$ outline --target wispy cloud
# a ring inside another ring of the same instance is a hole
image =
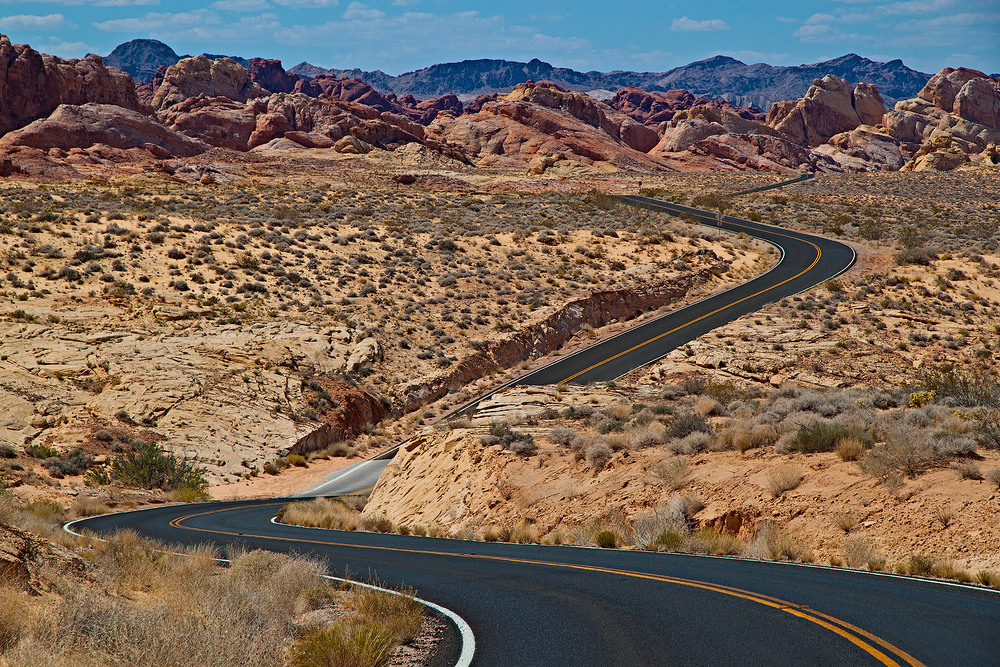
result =
[[[693,20],[685,16],[679,18],[675,18],[671,23],[670,30],[677,32],[698,32],[727,30],[731,27],[723,19]]]
[[[222,11],[243,12],[248,12],[259,11],[271,7],[266,0],[218,0],[210,5],[211,8]]]
[[[63,14],[58,14],[40,15],[12,15],[4,17],[0,17],[0,30],[23,29],[49,29],[68,28],[73,29],[75,26],[67,22]]]
[[[378,19],[386,16],[385,12],[368,6],[359,2],[351,2],[346,9],[343,15],[344,20],[367,19]]]
[[[106,7],[147,6],[154,6],[160,4],[160,0],[31,0],[35,4],[55,4],[65,6],[83,6]],[[24,0],[0,0],[0,4],[15,4],[22,5],[26,4]]]
[[[339,5],[338,0],[274,0],[275,4],[281,6],[291,8],[311,8],[334,7]]]

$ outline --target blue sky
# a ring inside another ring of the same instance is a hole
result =
[[[606,71],[616,69],[659,71],[721,53],[747,61],[787,65],[816,62],[852,52],[878,60],[901,59],[910,67],[933,73],[945,66],[967,66],[991,72],[1000,71],[1000,0],[821,0],[734,2],[654,2],[577,0],[545,2],[514,0],[498,3],[469,0],[216,0],[208,3],[185,0],[0,0],[0,32],[41,51],[67,57],[79,57],[89,52],[105,55],[117,44],[141,36],[168,42],[179,54],[204,52],[280,58],[287,68],[304,60],[326,67],[381,69],[393,75],[435,63],[474,58],[541,59],[558,66]]]

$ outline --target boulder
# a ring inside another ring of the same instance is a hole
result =
[[[36,121],[21,129],[9,133],[0,140],[1,146],[22,146],[43,149],[57,149],[87,148],[100,144],[120,149],[157,147],[150,152],[160,156],[188,157],[200,154],[209,148],[207,144],[166,127],[154,119],[132,110],[113,105],[88,103],[84,105],[61,105],[47,118]]]
[[[206,97],[203,93],[174,105],[160,112],[161,119],[172,129],[201,140],[213,146],[240,151],[249,150],[249,140],[256,127],[256,120],[252,110],[246,104],[234,101],[224,97]]]
[[[955,97],[954,104],[954,113],[964,119],[992,128],[1000,128],[1000,80],[984,78],[970,80],[964,84]]]
[[[886,110],[883,100],[874,84],[859,83],[854,90],[854,107],[862,124],[876,126],[881,124],[883,116]]]
[[[826,142],[833,135],[852,130],[861,125],[862,121],[854,104],[854,91],[849,82],[834,75],[829,75],[814,81],[804,97],[791,105],[787,102],[776,104],[767,115],[767,125],[783,133],[800,145],[814,147]],[[872,117],[876,112],[877,105],[881,100],[873,86],[863,89],[863,104],[866,115]]]
[[[945,68],[932,77],[916,97],[929,102],[938,108],[950,113],[954,111],[955,100],[960,90],[970,81],[976,79],[988,78],[983,72],[966,68]]]
[[[237,102],[245,102],[249,99],[259,97],[265,94],[261,86],[251,80],[248,71],[244,67],[231,58],[221,58],[213,61],[203,55],[190,58],[186,58],[167,68],[162,82],[155,91],[152,104],[155,109],[162,110],[171,106],[202,95],[209,98],[224,97]]]
[[[134,83],[128,75],[114,68],[107,68],[98,56],[92,55],[80,60],[64,60],[53,56],[43,55],[23,44],[13,45],[6,36],[0,35],[0,136],[34,121],[47,117],[61,105],[83,105],[89,103],[114,105],[135,111],[144,111],[146,108],[137,96]]]
[[[248,71],[250,78],[264,89],[272,93],[289,93],[294,90],[296,83],[300,80],[299,76],[287,73],[282,66],[280,60],[274,59],[252,58]]]

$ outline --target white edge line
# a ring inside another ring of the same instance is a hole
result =
[[[473,631],[467,622],[455,612],[445,607],[417,597],[413,596],[414,600],[427,607],[433,609],[446,617],[454,623],[460,633],[462,649],[454,667],[469,667],[473,660],[475,649],[475,639]],[[404,593],[370,584],[329,575],[321,575],[327,579],[347,583],[400,596],[407,597]],[[75,524],[95,517],[83,517],[66,523],[62,527],[66,532],[81,538],[88,537],[70,528]],[[102,515],[107,516],[111,514],[125,514],[155,509],[160,509],[165,506],[156,506]],[[170,551],[163,552],[172,555],[189,557],[191,555]],[[94,535],[88,538],[104,542],[108,541]],[[232,563],[229,559],[214,558],[218,562]],[[279,525],[292,525],[277,523],[276,516],[271,519],[272,523]]]

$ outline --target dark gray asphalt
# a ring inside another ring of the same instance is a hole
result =
[[[105,533],[126,527],[167,543],[238,542],[253,548],[316,554],[326,559],[332,572],[392,586],[413,585],[421,596],[457,612],[470,623],[477,637],[476,665],[1000,665],[1000,595],[990,591],[837,570],[747,561],[630,551],[498,544],[309,529],[272,524],[270,519],[285,499],[168,507],[86,519],[75,526]],[[853,252],[842,244],[727,216],[722,226],[772,241],[783,248],[784,258],[772,271],[747,284],[622,334],[522,379],[533,383],[611,379],[653,360],[718,325],[838,274],[852,264]],[[323,495],[351,493],[370,485],[371,466],[323,485]],[[714,224],[714,214],[631,196],[628,202],[674,213],[690,212]]]
[[[77,526],[103,533],[126,527],[167,543],[238,542],[254,548],[315,554],[326,559],[332,572],[392,586],[413,585],[421,596],[461,614],[476,632],[476,665],[882,665],[1000,665],[1000,595],[988,591],[844,571],[759,562],[630,551],[515,545],[318,530],[271,524],[270,520],[283,499],[170,507],[87,519]]]

